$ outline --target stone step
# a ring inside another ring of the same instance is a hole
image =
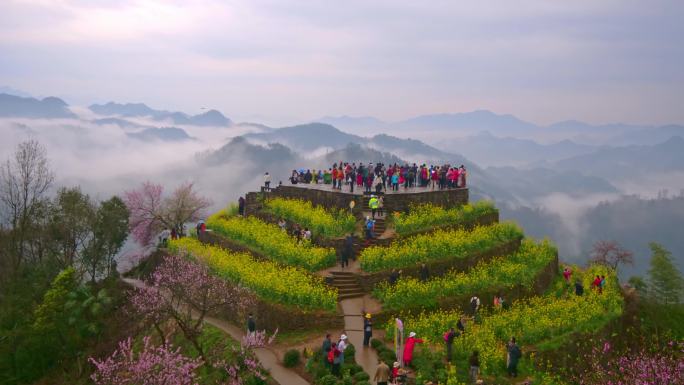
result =
[[[331,271],[330,274],[336,276],[355,276],[355,273],[354,273],[350,271]]]
[[[339,301],[347,299],[360,297],[364,296],[364,293],[362,292],[358,293],[348,294],[338,294],[338,299]]]
[[[359,287],[359,283],[357,282],[350,282],[352,283],[338,284],[335,283],[332,285],[339,289],[358,289]]]
[[[353,288],[338,288],[338,293],[341,294],[350,294],[360,292],[362,293],[363,291],[361,287],[355,287]]]
[[[348,280],[333,280],[332,285],[338,287],[345,286],[358,285],[358,281],[356,279],[350,280],[352,279]]]

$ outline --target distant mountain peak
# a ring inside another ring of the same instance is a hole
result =
[[[0,117],[15,117],[38,118],[76,118],[75,114],[68,109],[68,104],[61,99],[56,97],[47,97],[40,100],[30,97],[23,97],[4,93],[0,93]]]

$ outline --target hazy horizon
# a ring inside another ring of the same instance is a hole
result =
[[[559,3],[534,0],[513,3],[498,1],[486,4],[439,2],[418,5],[407,1],[380,2],[314,3],[260,1],[234,2],[207,0],[188,4],[176,1],[109,0],[9,1],[0,4],[0,83],[38,96],[58,96],[75,105],[109,102],[143,102],[151,106],[195,114],[214,107],[237,121],[253,120],[282,125],[310,121],[325,116],[373,116],[389,122],[423,114],[460,112],[485,109],[543,125],[573,119],[599,124],[622,122],[659,125],[684,123],[684,71],[684,49],[679,40],[684,33],[681,21],[684,3],[662,0],[647,3],[616,1]]]

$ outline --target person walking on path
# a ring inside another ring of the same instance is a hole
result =
[[[460,331],[458,332],[462,334],[465,333],[465,329],[463,321],[464,321],[464,317],[462,317],[458,320],[456,328]]]
[[[342,364],[343,360],[343,352],[340,351],[338,345],[332,342],[331,350],[328,354],[328,361],[332,366],[331,371],[332,375],[337,376],[335,377],[340,377],[340,368]]]
[[[471,310],[474,316],[476,314],[480,306],[480,300],[477,296],[473,296],[472,298],[471,296],[470,302]]]
[[[380,359],[375,374],[373,378],[377,385],[387,385],[389,378],[390,374],[390,370],[388,366],[384,361],[385,360]]]
[[[563,271],[563,276],[567,284],[570,285],[570,283],[572,272],[570,268],[566,266]]]
[[[423,263],[421,264],[420,275],[420,280],[424,282],[425,282],[428,280],[429,276],[429,271],[425,263]]]
[[[370,313],[366,313],[364,317],[364,331],[363,346],[369,346],[369,343],[372,336],[372,326],[371,315]]]
[[[515,337],[512,337],[507,347],[508,355],[508,364],[507,366],[508,374],[513,377],[517,377],[517,368],[518,362],[522,355],[522,353],[520,349],[516,343]]]
[[[248,315],[247,326],[248,335],[252,336],[255,334],[256,330],[256,326],[255,321],[252,314],[251,313]]]
[[[331,368],[331,364],[328,360],[328,354],[332,348],[332,342],[330,338],[330,334],[326,334],[325,338],[322,344],[321,351],[323,359],[323,361],[326,367]]]
[[[413,353],[415,346],[415,344],[424,342],[422,339],[416,338],[416,332],[409,332],[409,338],[406,340],[403,355],[404,366],[410,366],[413,358]]]
[[[371,197],[369,200],[369,208],[371,209],[371,213],[372,219],[375,219],[375,217],[379,204],[378,198],[374,195],[371,195]]]
[[[458,335],[454,328],[452,327],[445,333],[444,338],[447,350],[447,362],[451,362],[452,356],[452,352],[453,344],[454,340]]]
[[[345,241],[341,255],[341,266],[342,268],[350,266],[349,265],[349,260],[352,256],[353,252],[353,238],[351,234],[349,234],[345,239]]]
[[[270,189],[271,176],[270,175],[267,171],[264,175],[264,185],[267,191]]]
[[[476,384],[478,379],[479,373],[480,362],[479,361],[479,352],[476,350],[474,350],[469,358],[469,369],[470,367],[469,374],[471,384]]]

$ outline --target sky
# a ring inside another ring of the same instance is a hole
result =
[[[155,108],[201,113],[203,108],[216,108],[234,120],[286,124],[339,115],[374,116],[391,122],[422,114],[460,112],[483,109],[512,114],[541,125],[575,118],[593,123],[623,122],[653,124],[684,123],[684,1],[581,0],[569,1],[530,0],[470,1],[334,1],[204,0],[182,1],[134,0],[0,0],[0,84],[40,96],[56,95],[77,106],[106,101],[144,102]]]

